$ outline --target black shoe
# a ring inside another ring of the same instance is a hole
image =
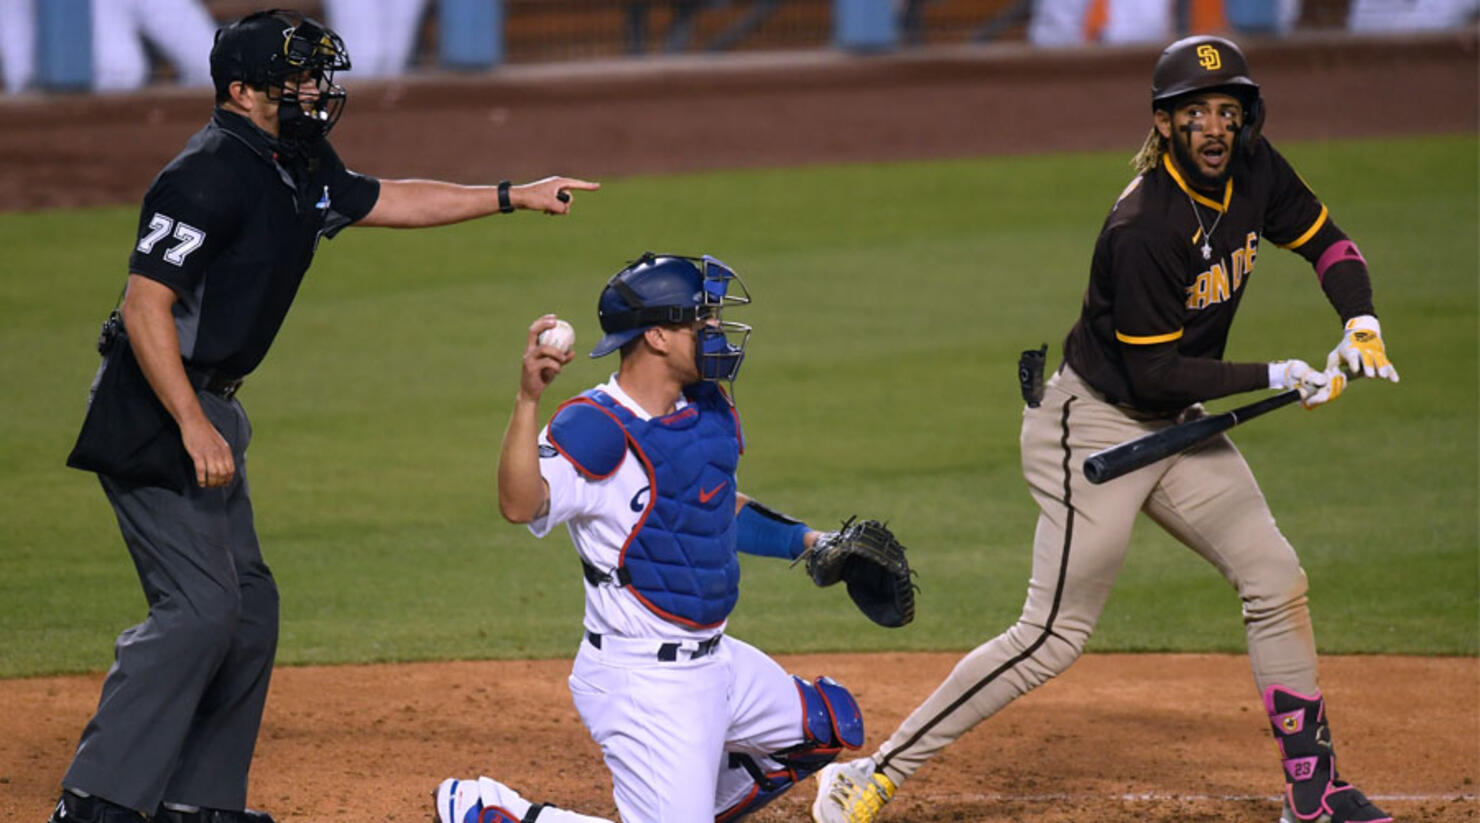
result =
[[[275,823],[272,817],[264,812],[248,809],[241,811],[233,811],[213,809],[200,809],[188,812],[165,808],[161,808],[151,819],[156,823]]]
[[[51,816],[47,823],[146,823],[147,819],[144,815],[95,796],[82,796],[70,791],[63,791]]]

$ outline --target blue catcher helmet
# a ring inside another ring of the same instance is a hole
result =
[[[720,319],[722,308],[750,303],[749,293],[740,277],[729,267],[712,256],[692,257],[647,252],[611,277],[598,300],[598,317],[604,336],[589,354],[593,359],[616,351],[648,329],[660,325],[683,325],[713,318],[717,323],[704,326],[697,331],[696,358],[701,379],[713,381],[736,379],[752,327]],[[739,294],[730,294],[732,284],[738,288]]]

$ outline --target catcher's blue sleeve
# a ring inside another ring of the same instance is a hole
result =
[[[751,500],[742,507],[736,518],[736,548],[740,551],[757,555],[794,559],[805,551],[804,537],[811,529],[804,523],[770,509]]]

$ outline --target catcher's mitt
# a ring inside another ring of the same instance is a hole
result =
[[[915,587],[904,547],[887,527],[878,521],[849,518],[838,531],[823,533],[814,546],[803,553],[809,574],[817,586],[827,586],[846,580],[848,594],[862,612],[874,622],[887,627],[900,627],[913,620]]]

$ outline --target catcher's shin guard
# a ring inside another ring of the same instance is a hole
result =
[[[778,769],[766,770],[750,755],[731,753],[728,763],[730,768],[740,768],[748,772],[753,782],[747,794],[730,806],[716,814],[715,823],[730,823],[738,821],[763,807],[790,789],[805,776],[798,773],[793,767],[783,764]]]
[[[1339,779],[1323,698],[1318,694],[1309,697],[1277,685],[1265,689],[1264,702],[1281,755],[1286,781],[1281,823],[1390,823],[1393,818],[1374,805],[1356,787]]]
[[[755,784],[746,796],[717,815],[716,823],[736,821],[764,806],[834,760],[843,749],[858,749],[865,740],[861,713],[851,693],[831,678],[819,676],[814,683],[794,676],[802,704],[803,742],[770,755],[779,768],[766,770],[750,756],[732,753],[729,762],[730,768],[743,768],[749,773]]]
[[[843,748],[856,749],[862,746],[865,738],[861,712],[854,698],[848,690],[829,677],[818,677],[814,684],[793,675],[802,702],[803,714],[803,730],[807,740],[799,748],[805,747],[806,755],[815,757],[825,755],[825,759],[806,772],[810,774],[835,758]],[[794,750],[793,759],[802,755],[801,751]]]

